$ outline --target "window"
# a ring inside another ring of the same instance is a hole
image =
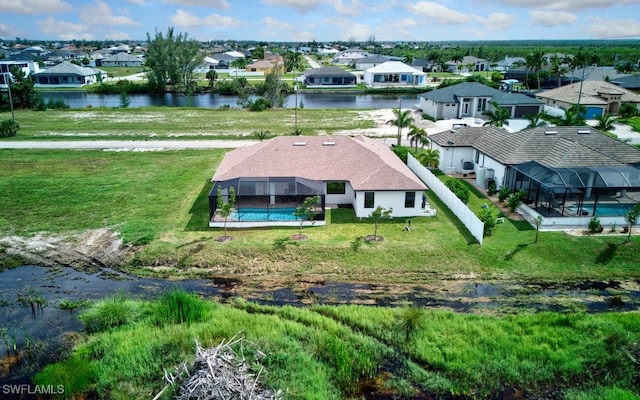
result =
[[[346,186],[345,182],[327,182],[327,194],[345,194],[346,192]]]
[[[480,153],[477,149],[475,152],[475,163],[477,164],[479,163]]]
[[[487,99],[485,98],[481,98],[479,99],[478,100],[477,107],[477,111],[486,111]]]
[[[406,192],[405,195],[405,205],[404,203],[405,208],[414,208],[415,206],[415,202],[416,192]]]
[[[375,192],[365,192],[364,204],[364,208],[374,208],[375,198]]]

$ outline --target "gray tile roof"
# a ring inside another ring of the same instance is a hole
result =
[[[383,63],[391,60],[390,59],[390,58],[380,55],[375,54],[377,55],[373,55],[365,57],[355,60],[356,63]]]
[[[356,77],[355,75],[341,68],[337,67],[327,66],[328,67],[323,67],[315,69],[307,70],[303,72],[303,75],[309,77]]]
[[[238,148],[227,153],[213,176],[212,181],[221,181],[241,177],[296,177],[324,181],[336,180],[341,181],[349,181],[354,190],[426,190],[426,186],[409,169],[384,143],[361,136],[352,138],[345,136],[319,136],[311,137],[289,136],[280,136],[254,145]]]
[[[512,165],[530,161],[536,161],[549,167],[587,167],[633,165],[640,166],[640,150],[630,145],[604,135],[591,127],[542,127],[511,133],[497,127],[467,127],[459,129],[455,132],[445,131],[428,137],[442,147],[473,147],[504,165]]]
[[[112,62],[141,62],[141,60],[137,57],[127,53],[122,52],[105,58],[104,57],[103,61]]]
[[[47,69],[36,74],[37,75],[73,75],[88,76],[95,75],[99,70],[87,67],[78,66],[72,63],[64,62],[53,67]]]
[[[511,105],[539,105],[543,104],[541,101],[533,97],[531,97],[521,93],[517,93],[503,92],[498,90],[499,93],[492,97],[492,101],[496,101],[500,106]]]
[[[640,74],[633,75],[618,78],[614,80],[612,79],[610,82],[619,86],[623,88],[632,90],[635,89],[640,89]]]
[[[456,99],[460,97],[491,97],[500,95],[502,92],[483,84],[475,82],[465,82],[420,94],[419,96],[432,101],[443,103],[451,103],[456,102]]]

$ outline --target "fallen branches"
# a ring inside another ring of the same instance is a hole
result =
[[[245,340],[237,334],[228,341],[223,340],[218,346],[204,349],[196,339],[196,355],[194,361],[189,365],[182,363],[172,373],[165,369],[165,381],[170,385],[180,385],[175,398],[179,400],[194,399],[192,400],[219,399],[276,400],[281,398],[281,392],[273,392],[260,386],[258,380],[263,370],[262,365],[256,375],[251,370],[244,355]],[[255,357],[264,357],[264,353],[258,350]],[[233,349],[239,347],[239,354]],[[156,398],[160,397],[161,391]]]

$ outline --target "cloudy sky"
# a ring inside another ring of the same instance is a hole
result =
[[[375,0],[0,0],[0,38],[11,39],[18,37],[40,40],[102,39],[123,40],[142,40],[157,29],[163,32],[171,26],[178,32],[186,32],[192,39],[209,40],[319,41],[356,40],[363,41],[373,36],[378,41],[510,40],[515,39],[591,39],[640,38],[640,0],[447,0],[441,1]]]

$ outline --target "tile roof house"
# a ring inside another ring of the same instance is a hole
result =
[[[465,56],[461,62],[451,61],[446,62],[447,67],[449,72],[458,73],[466,73],[486,71],[490,70],[490,64],[487,60],[471,56]]]
[[[587,111],[586,116],[587,119],[597,118],[607,113],[616,114],[618,113],[622,104],[631,103],[640,106],[640,94],[631,91],[605,81],[586,81],[575,83],[551,90],[536,93],[535,97],[547,105],[567,109],[574,104],[580,104],[586,106]]]
[[[591,204],[590,208],[594,214],[598,204],[605,202],[616,205],[622,213],[629,207],[640,202],[640,150],[628,144],[609,137],[589,126],[581,127],[540,127],[511,133],[497,127],[464,127],[454,131],[447,131],[428,136],[434,148],[440,152],[439,168],[448,173],[475,172],[477,185],[486,187],[491,179],[497,187],[506,186],[513,190],[524,189],[533,208],[544,207],[550,215],[553,210],[561,216],[571,215],[571,210],[565,209],[565,204],[578,203],[582,205]]]
[[[393,216],[417,216],[424,212],[420,202],[422,192],[428,189],[403,162],[382,142],[365,137],[329,136],[303,137],[281,136],[257,144],[232,150],[226,155],[212,178],[214,186],[210,194],[210,225],[214,226],[213,218],[215,214],[217,186],[224,190],[233,185],[238,194],[237,209],[258,203],[265,208],[275,209],[287,205],[295,206],[301,204],[305,196],[290,196],[300,192],[300,187],[313,188],[322,198],[322,204],[348,205],[354,208],[357,217],[368,217],[376,207],[393,208]]]
[[[112,55],[108,57],[96,60],[96,66],[115,67],[142,67],[142,60],[135,56],[124,52],[120,52]]]
[[[64,62],[55,66],[34,74],[35,84],[36,87],[49,87],[53,86],[64,87],[79,87],[88,84],[93,84],[99,81],[99,79],[106,79],[107,73],[99,69],[79,66],[71,63]]]
[[[311,69],[303,72],[306,87],[310,88],[333,87],[357,87],[357,76],[354,74],[338,67],[327,66],[322,68]]]
[[[640,74],[631,75],[615,79],[611,79],[610,82],[617,85],[622,88],[630,90],[634,90],[636,91],[640,90]]]
[[[375,54],[370,56],[364,57],[355,61],[355,69],[363,71],[381,64],[390,61],[390,58],[380,55]]]
[[[463,82],[458,84],[427,92],[419,95],[419,107],[425,113],[437,119],[458,118],[483,118],[483,112],[492,110],[491,102],[496,101],[500,107],[510,109],[512,118],[521,118],[525,115],[534,115],[539,113],[544,105],[540,101],[520,93],[512,93],[498,90],[477,82]]]
[[[427,74],[404,63],[397,61],[389,61],[365,70],[363,77],[363,82],[370,87],[385,87],[408,86],[415,86],[419,87],[427,85]]]

